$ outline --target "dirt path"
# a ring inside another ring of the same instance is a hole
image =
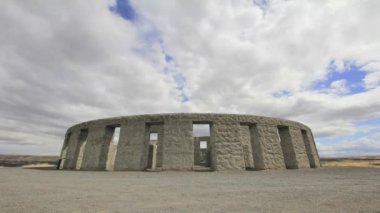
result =
[[[220,172],[94,172],[72,171],[41,170],[14,168],[0,168],[0,212],[209,212],[355,212],[380,212],[380,169],[372,168],[330,168],[274,171]]]

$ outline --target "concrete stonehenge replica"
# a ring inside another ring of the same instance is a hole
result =
[[[251,115],[229,114],[174,113],[169,114],[135,115],[95,120],[81,123],[70,127],[67,131],[61,153],[61,160],[57,168],[67,170],[107,170],[114,171],[129,170],[133,171],[154,170],[187,170],[208,169],[212,171],[227,170],[250,170],[283,169],[316,168],[320,167],[319,158],[312,133],[309,127],[298,122],[282,119]],[[206,126],[208,130],[208,135],[195,136],[193,129],[196,125]]]

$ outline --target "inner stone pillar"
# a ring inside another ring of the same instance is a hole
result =
[[[241,170],[245,170],[245,165],[242,145],[240,141],[240,123],[218,122],[214,122],[211,126],[211,155],[212,160],[211,165],[214,170],[223,170],[230,169]]]
[[[75,169],[76,165],[76,156],[75,156],[78,140],[79,135],[80,133],[78,129],[77,131],[73,131],[69,140],[67,148],[66,157],[64,161],[63,168],[64,169]]]
[[[157,144],[153,144],[149,145],[148,164],[147,167],[149,169],[154,169],[152,170],[156,169],[157,161],[156,163],[157,157]]]
[[[310,162],[310,167],[315,168],[321,167],[320,166],[320,162],[314,139],[312,134],[310,130],[302,130],[302,134],[305,141],[305,145],[308,151],[309,158]]]
[[[158,138],[157,136],[156,151],[156,167],[160,168],[162,167],[163,155],[163,143],[164,125],[162,124],[152,124],[154,125],[150,125],[150,132],[154,132],[157,133]]]
[[[59,166],[58,164],[58,169],[63,169],[63,167],[67,154],[68,145],[72,134],[73,133],[70,132],[66,133],[63,146],[62,149],[60,157]]]
[[[200,165],[200,142],[199,137],[194,137],[194,145],[193,143],[194,149],[194,165]]]
[[[295,153],[292,140],[289,129],[289,127],[285,126],[278,126],[278,133],[280,138],[280,142],[283,153],[284,158],[285,162],[286,168],[291,169],[297,169],[298,167]]]
[[[276,169],[285,168],[284,158],[280,143],[280,139],[279,139],[277,126],[258,124],[251,127],[251,132],[252,144],[254,160],[255,169]]]
[[[305,144],[303,141],[303,137],[299,128],[293,127],[289,127],[289,132],[290,136],[294,151],[295,157],[297,164],[297,168],[310,168],[310,165],[307,153],[306,152]]]
[[[82,162],[81,170],[105,170],[106,166],[107,155],[110,141],[112,137],[112,133],[110,137],[110,131],[108,127],[102,126],[96,126],[94,127],[90,127],[88,136]]]
[[[102,170],[106,170],[107,166],[108,157],[110,146],[110,145],[112,142],[113,137],[115,130],[115,126],[106,126],[105,132],[103,138],[103,140],[101,144],[101,150],[99,160],[99,168]]]
[[[163,161],[162,169],[167,170],[189,170],[193,169],[194,157],[193,143],[192,128],[192,121],[190,120],[181,119],[181,117],[175,117],[171,120],[170,117],[165,121],[164,125]]]
[[[118,145],[114,144],[111,140],[111,144],[110,142],[109,148],[107,160],[106,170],[110,171],[114,170],[114,162],[116,154],[117,146]]]
[[[246,169],[250,169],[254,168],[254,162],[252,148],[250,132],[250,126],[246,125],[241,125],[240,128],[240,138],[242,145],[244,156],[245,165]]]
[[[86,142],[88,134],[88,130],[86,129],[82,129],[80,132],[80,133],[77,145],[75,156],[76,161],[75,164],[76,164],[75,169],[78,170],[81,168],[81,165],[83,158]]]
[[[128,120],[127,124],[122,124],[120,131],[120,137],[117,149],[116,157],[115,161],[114,170],[129,170],[140,171],[145,169],[147,165],[147,161],[143,163],[144,154],[148,155],[149,141],[148,139],[149,135],[146,125],[144,121],[134,120]],[[147,159],[147,156],[144,157]]]

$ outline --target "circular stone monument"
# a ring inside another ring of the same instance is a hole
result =
[[[58,166],[59,169],[74,170],[132,170],[136,171],[149,170],[247,170],[282,169],[315,168],[320,167],[319,158],[311,130],[305,125],[298,122],[276,118],[250,115],[230,114],[172,113],[174,114],[165,114],[136,115],[110,118],[88,121],[70,127],[67,131],[61,153],[61,159]]]

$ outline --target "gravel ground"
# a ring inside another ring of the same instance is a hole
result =
[[[380,212],[380,169],[372,168],[332,168],[268,171],[224,172],[98,172],[43,170],[15,168],[0,168],[0,212],[209,212],[355,212]]]

